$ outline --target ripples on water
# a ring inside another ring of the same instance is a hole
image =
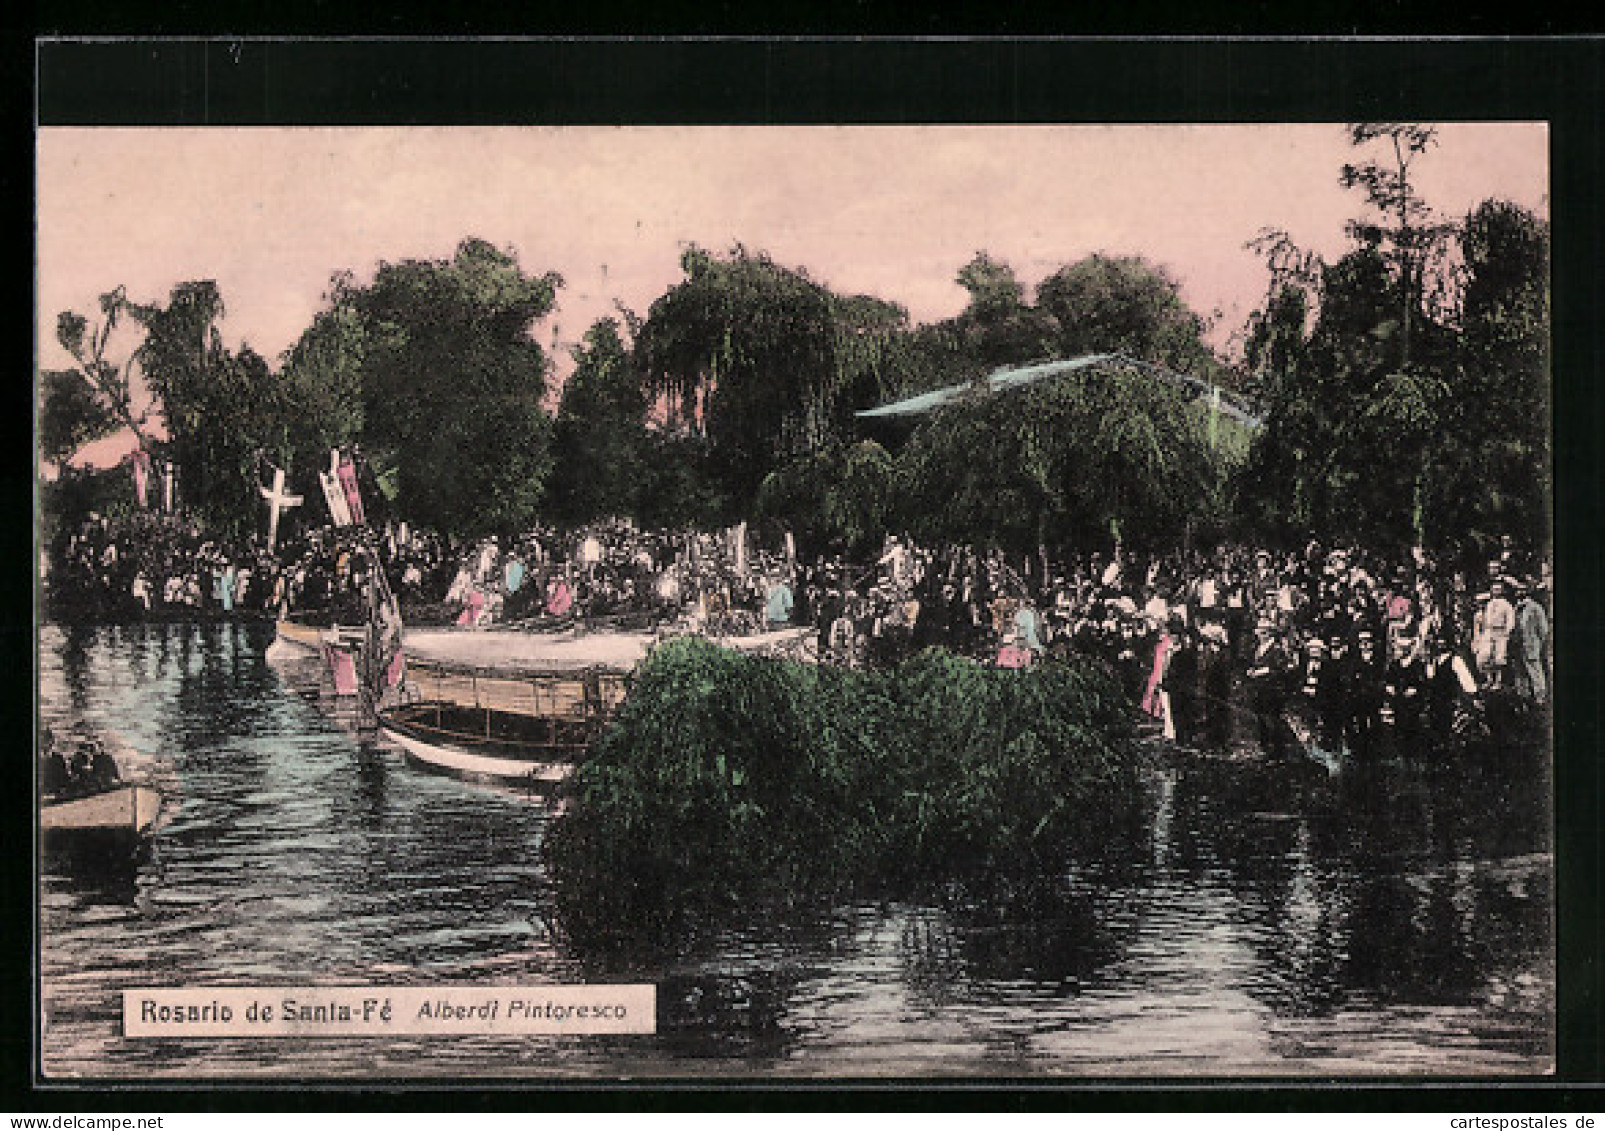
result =
[[[422,773],[309,698],[316,661],[266,659],[270,625],[44,629],[41,640],[41,719],[61,732],[97,735],[161,786],[168,800],[148,858],[114,875],[47,860],[40,873],[42,1064],[48,1077],[373,1077],[788,1075],[1533,1074],[1553,1067],[1554,987],[1548,768],[1529,759],[1427,771],[1394,768],[1327,781],[1226,760],[1161,761],[1149,776],[1151,820],[1145,843],[1050,880],[982,893],[953,891],[922,904],[859,904],[733,930],[708,953],[669,965],[595,971],[555,942],[543,898],[539,848],[546,815],[519,795]],[[583,982],[650,981],[659,985],[659,1034],[650,1037],[136,1041],[121,1038],[121,989],[140,986]]]

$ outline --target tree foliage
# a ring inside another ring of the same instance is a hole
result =
[[[1319,264],[1268,232],[1257,242],[1271,266],[1272,289],[1264,309],[1251,319],[1246,352],[1256,389],[1267,406],[1267,426],[1256,439],[1236,491],[1238,517],[1256,533],[1298,540],[1311,534],[1480,554],[1485,545],[1508,533],[1540,546],[1547,540],[1549,340],[1547,225],[1514,204],[1487,201],[1456,226],[1438,222],[1411,182],[1412,163],[1436,142],[1431,127],[1387,124],[1352,128],[1355,145],[1384,142],[1392,158],[1344,166],[1340,181],[1364,191],[1367,205],[1384,218],[1350,224],[1353,248],[1334,264]],[[1451,238],[1464,264],[1458,272],[1445,267]]]
[[[993,259],[987,251],[980,251],[957,273],[957,281],[969,294],[968,306],[952,321],[951,330],[966,364],[974,372],[984,372],[1041,358],[1049,354],[1050,324],[1044,312],[1024,301],[1024,288],[1010,265]]]
[[[349,276],[337,276],[328,303],[282,360],[282,393],[287,411],[281,414],[281,429],[265,448],[285,469],[305,473],[324,465],[331,449],[353,445],[364,437],[363,374],[367,330],[351,299],[352,289]]]
[[[903,359],[899,344],[908,318],[902,307],[866,296],[840,296],[807,276],[738,246],[723,260],[691,247],[681,261],[686,277],[653,304],[637,338],[636,361],[648,394],[665,400],[670,430],[683,429],[706,439],[707,468],[718,491],[730,504],[725,521],[750,513],[764,479],[778,467],[809,451],[845,441],[850,434],[852,411],[877,401],[894,382],[887,376]]]
[[[576,368],[564,384],[553,431],[554,468],[549,510],[560,520],[576,524],[600,517],[637,515],[648,480],[647,396],[638,378],[616,320],[607,317],[593,325],[574,354]]]
[[[1112,257],[1095,254],[1063,267],[1043,280],[1037,287],[1037,305],[1051,327],[1050,338],[1055,355],[1067,358],[1092,353],[1117,352],[1219,382],[1221,368],[1203,339],[1204,321],[1181,299],[1178,285],[1161,269],[1136,256]]]
[[[52,370],[41,373],[40,386],[41,399],[37,424],[37,443],[40,457],[61,469],[85,445],[112,434],[122,425],[118,416],[79,370]]]
[[[185,506],[217,534],[240,539],[259,526],[261,505],[256,489],[257,453],[297,425],[285,418],[294,408],[269,364],[246,345],[236,355],[225,347],[218,324],[225,314],[224,301],[215,281],[197,280],[172,287],[165,304],[122,300],[121,308],[141,329],[145,337],[133,355],[168,434],[165,442],[151,445],[177,465],[179,494]]]
[[[1220,470],[1206,437],[1203,419],[1171,384],[1138,369],[1088,369],[1075,370],[1024,389],[991,395],[978,392],[940,410],[919,427],[901,455],[907,522],[918,535],[938,541],[987,541],[1017,551],[1048,544],[1103,544],[1113,531],[1137,545],[1182,538],[1189,522],[1214,518]]]
[[[360,318],[363,438],[373,457],[396,470],[397,513],[422,525],[465,537],[526,530],[538,519],[551,462],[549,417],[543,406],[549,362],[529,332],[534,322],[552,310],[560,276],[526,276],[514,257],[479,239],[464,239],[450,260],[411,260],[381,264],[370,287],[338,290],[336,304],[349,303]]]
[[[842,552],[859,555],[880,547],[893,529],[897,513],[903,505],[898,461],[880,444],[868,439],[849,445],[836,444],[796,457],[764,479],[757,501],[757,515],[793,533],[806,552]]]
[[[1400,313],[1402,362],[1411,362],[1413,330],[1432,292],[1442,313],[1444,275],[1435,277],[1440,286],[1432,288],[1427,266],[1442,255],[1453,226],[1436,218],[1410,178],[1415,161],[1437,145],[1437,128],[1413,123],[1360,123],[1349,127],[1350,142],[1358,148],[1381,142],[1385,156],[1342,165],[1339,182],[1346,188],[1360,188],[1370,206],[1385,218],[1381,221],[1365,218],[1350,221],[1347,231],[1360,245],[1379,249],[1395,277],[1392,292]]]
[[[686,278],[651,305],[637,346],[646,389],[667,399],[672,419],[707,438],[711,470],[739,507],[750,504],[764,475],[783,459],[822,442],[829,426],[830,402],[835,386],[833,315],[830,293],[805,275],[738,248],[722,261],[692,247],[682,260]]]
[[[1458,234],[1466,275],[1461,305],[1461,350],[1454,386],[1441,402],[1435,429],[1434,469],[1423,504],[1426,521],[1443,542],[1457,535],[1479,556],[1501,535],[1509,534],[1530,545],[1546,546],[1550,538],[1551,429],[1551,370],[1549,284],[1549,226],[1526,210],[1504,201],[1487,201],[1468,215]]]
[[[60,312],[57,322],[57,341],[72,359],[102,414],[115,418],[121,426],[128,428],[147,447],[150,442],[144,431],[145,415],[135,411],[138,388],[135,381],[139,361],[138,350],[128,352],[120,363],[109,352],[113,336],[132,308],[122,287],[99,296],[100,322],[92,323],[84,315],[71,311]]]

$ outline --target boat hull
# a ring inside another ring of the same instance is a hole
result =
[[[585,721],[526,716],[445,702],[407,704],[381,712],[379,723],[381,733],[401,749],[411,761],[427,769],[467,780],[520,786],[550,796],[570,776],[583,757],[594,730]]]
[[[43,843],[48,848],[102,848],[112,850],[133,848],[144,842],[152,832],[161,806],[161,796],[156,790],[146,786],[126,785],[85,797],[48,801],[40,809],[40,830]]]
[[[361,627],[316,625],[292,620],[281,619],[275,622],[275,645],[282,645],[310,652],[320,652],[326,644],[333,643],[348,645],[361,640],[365,630]]]

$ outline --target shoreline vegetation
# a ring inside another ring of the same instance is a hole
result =
[[[544,844],[558,917],[571,941],[589,954],[630,953],[680,947],[759,905],[783,907],[820,898],[889,896],[948,884],[1043,875],[1127,841],[1140,827],[1142,745],[1117,681],[1093,662],[1051,662],[1016,671],[986,667],[933,647],[889,669],[858,670],[746,656],[689,636],[660,644],[637,669],[629,697],[569,785],[564,811],[552,824]]]

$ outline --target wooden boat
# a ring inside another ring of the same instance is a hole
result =
[[[409,758],[424,767],[469,780],[521,785],[548,796],[579,764],[600,726],[597,716],[541,716],[437,700],[404,704],[379,712],[380,732],[403,749]]]
[[[291,617],[278,619],[275,623],[275,644],[283,644],[318,653],[330,643],[347,646],[361,641],[366,630],[361,626],[322,625]]]
[[[524,670],[517,667],[487,666],[442,662],[418,658],[410,652],[407,659],[407,685],[414,699],[541,718],[606,717],[615,711],[626,695],[626,672],[600,667],[559,670]]]
[[[150,835],[160,809],[162,798],[158,791],[148,786],[125,784],[83,796],[46,797],[40,811],[40,830],[46,846],[99,845],[110,849],[133,848]]]

